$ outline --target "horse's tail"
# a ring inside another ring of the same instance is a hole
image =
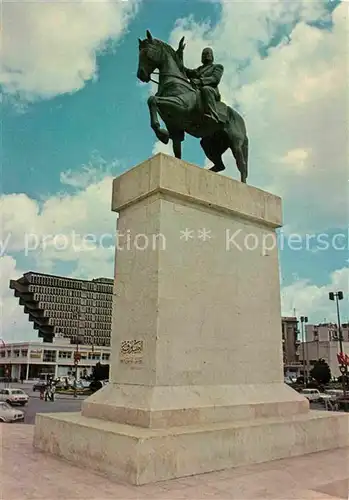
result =
[[[248,175],[248,161],[249,145],[249,141],[247,136],[246,134],[242,145],[242,150],[245,162],[246,174],[246,179]]]

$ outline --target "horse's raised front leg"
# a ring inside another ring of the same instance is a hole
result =
[[[157,107],[157,100],[155,96],[151,96],[148,100],[148,105],[150,113],[151,127],[154,131],[158,139],[166,145],[169,141],[169,134],[167,130],[160,127],[160,124],[158,120]]]

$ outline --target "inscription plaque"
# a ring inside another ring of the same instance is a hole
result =
[[[143,350],[144,344],[143,340],[125,340],[121,342],[120,349],[120,353],[119,358],[121,363],[128,364],[141,364],[143,357]]]

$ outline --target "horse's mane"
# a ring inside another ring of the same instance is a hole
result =
[[[156,40],[156,42],[164,48],[173,58],[176,62],[180,70],[183,72],[185,71],[182,54],[181,54],[177,51],[176,51],[168,44],[167,43],[160,40]]]

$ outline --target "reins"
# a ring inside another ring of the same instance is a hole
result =
[[[189,80],[181,76],[169,73],[162,73],[162,76],[168,76],[176,78],[181,80],[187,83],[192,83]],[[151,78],[150,77],[150,81],[159,85],[159,82],[154,80]],[[158,71],[157,73],[152,73],[155,75],[159,75]]]

